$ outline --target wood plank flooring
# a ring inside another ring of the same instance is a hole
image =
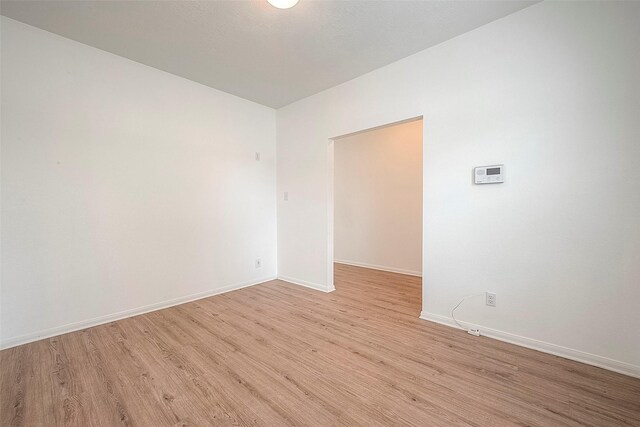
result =
[[[0,352],[0,426],[46,426],[69,425],[83,426],[292,425],[414,425],[418,426],[463,425],[488,426],[523,425],[556,426],[640,426],[640,380],[483,337],[472,337],[464,332],[418,319],[420,308],[420,278],[341,265],[336,265],[336,292],[326,294],[280,281],[272,282],[17,347]]]

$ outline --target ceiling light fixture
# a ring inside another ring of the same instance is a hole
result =
[[[268,0],[269,3],[273,6],[280,9],[287,9],[292,7],[298,3],[298,0]]]

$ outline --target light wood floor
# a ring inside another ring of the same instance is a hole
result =
[[[482,337],[476,338],[457,330],[417,319],[420,311],[420,279],[393,273],[336,265],[336,291],[328,294],[277,281],[13,348],[0,352],[0,425],[156,426],[185,425],[423,425],[541,425],[640,425],[640,380]]]

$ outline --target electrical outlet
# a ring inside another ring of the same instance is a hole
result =
[[[289,194],[288,192],[284,192],[284,201],[288,201],[289,199]]]
[[[496,305],[496,294],[494,293],[486,292],[486,305],[489,306],[495,307]]]
[[[260,154],[261,153],[257,152],[255,154],[255,159],[256,161],[260,161]]]
[[[262,264],[262,262],[261,258],[256,258],[255,265],[255,267],[256,269],[261,268]]]

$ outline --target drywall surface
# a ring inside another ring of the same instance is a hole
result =
[[[423,148],[423,313],[448,317],[452,307],[465,295],[488,291],[497,293],[497,308],[486,307],[482,296],[468,300],[457,313],[462,320],[520,337],[579,351],[604,363],[608,361],[640,374],[640,309],[640,166],[640,119],[640,25],[640,2],[544,2],[277,111],[278,214],[278,274],[327,287],[329,252],[327,243],[330,226],[327,210],[330,169],[328,138],[417,116],[424,115]],[[506,164],[505,184],[473,186],[472,167],[498,163]],[[281,197],[284,190],[290,194],[287,202]]]
[[[422,121],[417,120],[336,139],[334,147],[334,260],[338,262],[416,275],[421,275],[422,265]]]
[[[275,111],[271,109],[2,17],[2,185],[1,336],[4,347],[77,326],[123,314],[265,280],[276,276],[275,134]],[[262,268],[255,269],[255,258],[262,257]],[[255,152],[260,152],[261,160],[255,161]]]

